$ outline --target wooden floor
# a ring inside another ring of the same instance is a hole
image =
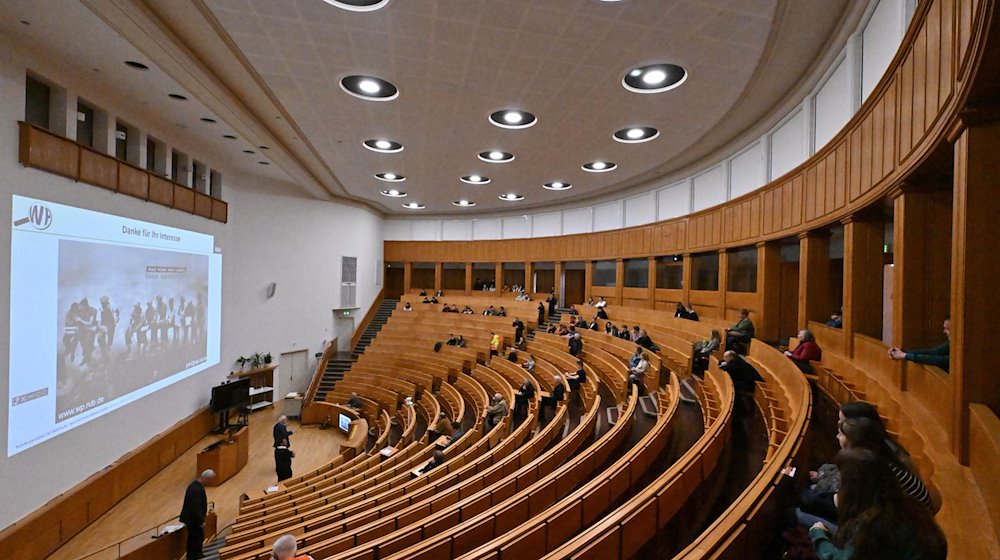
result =
[[[213,435],[206,437],[49,557],[55,559],[75,560],[126,539],[177,516],[180,512],[186,487],[196,476],[196,456],[200,450],[221,437]],[[208,500],[215,503],[219,530],[234,522],[237,513],[240,495],[251,490],[259,490],[276,483],[272,445],[272,428],[280,412],[273,407],[255,412],[250,418],[250,444],[248,464],[236,475],[218,487],[207,488]],[[335,430],[320,430],[313,426],[302,428],[294,421],[289,421],[289,428],[293,430],[292,449],[297,453],[292,465],[295,475],[312,470],[330,461],[339,451],[340,434]],[[143,536],[139,540],[144,542],[149,537]],[[106,558],[102,555],[94,558]]]

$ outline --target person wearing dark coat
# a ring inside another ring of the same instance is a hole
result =
[[[750,411],[751,404],[757,382],[764,381],[755,368],[736,352],[729,350],[724,353],[722,362],[718,366],[731,377],[737,395],[734,406],[734,415],[741,417],[746,416]]]
[[[568,351],[571,355],[575,357],[579,357],[582,352],[583,348],[583,342],[580,333],[574,333],[570,339],[569,337],[568,347]]]
[[[546,315],[545,308],[544,304],[540,301],[537,308],[538,317],[537,324],[539,327],[544,324]]]
[[[555,314],[557,304],[558,300],[553,291],[546,300],[548,304],[548,314],[551,315]]]
[[[287,416],[281,415],[273,428],[273,440],[274,442],[273,447],[277,447],[282,444],[282,442],[290,441],[290,436],[294,433],[287,428]]]
[[[274,448],[275,468],[278,482],[292,478],[292,459],[296,455],[287,446],[288,442],[285,439],[280,446]]]
[[[204,524],[207,514],[208,500],[204,485],[216,476],[213,470],[209,469],[202,472],[196,480],[192,481],[186,489],[182,509],[178,520],[187,527],[187,559],[197,560],[203,557],[202,547],[205,539],[204,530]]]

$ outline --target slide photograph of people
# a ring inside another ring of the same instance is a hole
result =
[[[206,311],[208,304],[209,264],[207,255],[60,239],[58,251],[58,318],[59,335],[56,350],[57,394],[56,419],[57,423],[189,368],[207,359]]]

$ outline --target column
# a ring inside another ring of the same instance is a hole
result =
[[[500,295],[504,285],[503,266],[503,262],[497,262],[495,266],[495,275],[496,295]]]
[[[59,87],[50,86],[49,115],[49,124],[52,132],[75,140],[77,133],[77,114],[78,98],[75,92]]]
[[[854,333],[863,334],[877,338],[881,338],[884,226],[883,218],[872,213],[851,215],[842,221],[844,228],[843,309],[843,328],[846,343],[845,350],[849,356],[853,356]]]
[[[683,254],[682,259],[683,266],[682,271],[682,302],[686,305],[690,305],[690,298],[692,275],[692,255],[688,253],[687,254]]]
[[[471,295],[473,286],[473,263],[467,262],[465,265],[465,291],[466,295]]]
[[[799,301],[798,310],[798,329],[806,328],[809,320],[818,321],[825,321],[832,309],[829,297],[828,277],[829,271],[829,235],[827,231],[810,231],[799,235],[800,243]],[[781,337],[786,333],[778,333]]]
[[[760,304],[757,316],[754,320],[757,337],[762,340],[777,340],[779,336],[779,318],[781,271],[781,251],[779,243],[757,243],[757,285],[756,289]]]
[[[435,292],[443,288],[443,262],[436,262],[434,270],[434,288]]]
[[[969,429],[968,403],[973,402],[983,403],[995,410],[1000,409],[1000,376],[995,372],[996,312],[991,297],[996,292],[996,282],[1000,274],[1000,238],[997,234],[997,218],[1000,214],[1000,199],[997,195],[997,179],[1000,175],[1000,160],[996,153],[1000,140],[1000,123],[995,122],[967,128],[959,132],[955,145],[953,208],[953,234],[951,254],[951,318],[950,378],[953,384],[953,422],[952,446],[962,464],[968,465]]]
[[[564,304],[563,293],[563,279],[564,267],[563,262],[558,260],[554,262],[554,283],[553,281],[556,296],[560,307]]]
[[[534,285],[535,287],[534,278],[533,263],[530,261],[526,261],[524,264],[524,277],[523,288],[526,293],[530,294],[534,294]]]
[[[404,262],[404,271],[403,290],[404,294],[408,294],[412,287],[412,262]]]
[[[718,316],[724,320],[726,317],[726,296],[728,289],[728,252],[724,249],[718,251],[719,268],[718,289]]]
[[[623,291],[624,287],[624,259],[616,259],[616,270],[615,297],[618,305],[624,305]]]
[[[648,293],[647,300],[649,309],[655,309],[655,299],[657,280],[657,262],[656,257],[648,257]]]
[[[585,288],[584,301],[586,301],[592,297],[593,269],[593,261],[585,261]]]
[[[951,204],[951,192],[947,190],[935,190],[904,184],[894,195],[893,262],[893,282],[892,345],[902,348],[924,348],[943,342],[942,324],[949,311],[951,231],[952,227]]]

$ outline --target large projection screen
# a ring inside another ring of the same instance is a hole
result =
[[[213,236],[14,195],[11,242],[10,345],[8,419],[8,457],[219,363],[221,312],[221,255],[215,253]]]

